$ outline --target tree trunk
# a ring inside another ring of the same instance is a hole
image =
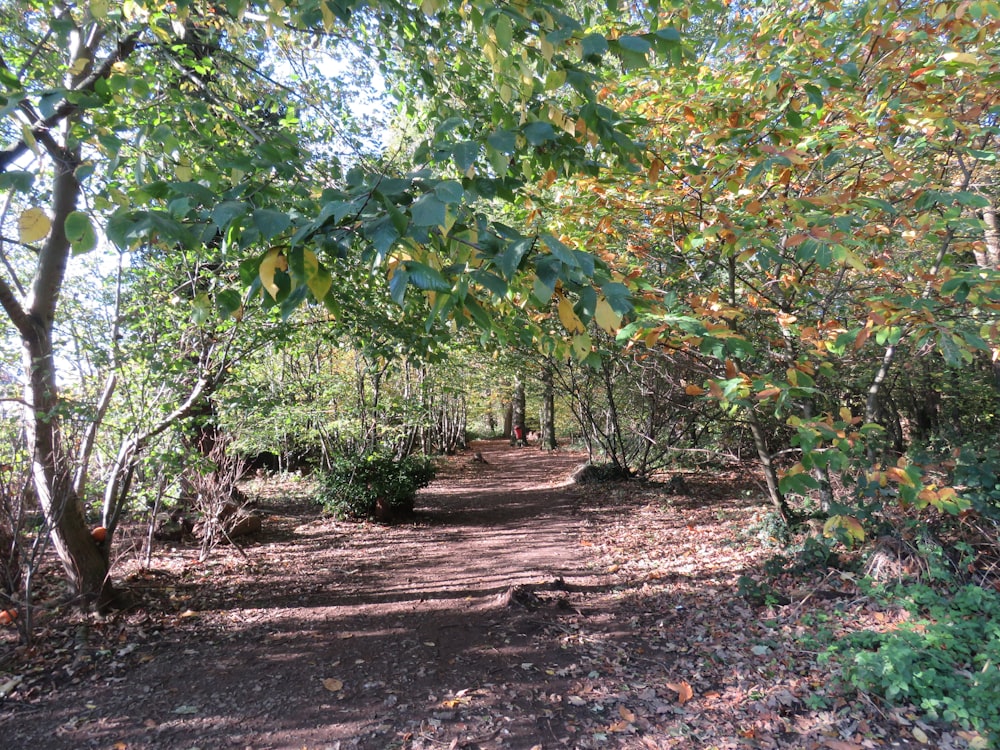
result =
[[[777,472],[773,464],[770,451],[761,425],[754,410],[750,408],[746,412],[754,443],[763,471],[770,501],[786,524],[790,523],[791,513],[786,500],[780,489]]]
[[[50,142],[49,147],[55,171],[52,196],[52,224],[47,240],[39,253],[37,270],[26,308],[22,308],[7,287],[2,290],[3,306],[20,333],[25,350],[26,400],[25,418],[32,455],[32,475],[38,501],[46,524],[52,532],[53,544],[65,570],[72,589],[84,605],[95,604],[103,608],[112,602],[115,594],[108,577],[109,566],[106,555],[91,535],[79,498],[74,491],[74,479],[79,470],[66,452],[61,439],[61,407],[57,386],[52,336],[55,311],[70,252],[70,244],[65,232],[65,220],[78,206],[80,186],[75,174],[79,156]]]
[[[519,374],[515,379],[514,390],[512,402],[512,426],[510,438],[513,446],[523,441],[526,435],[525,428],[525,413],[526,405],[525,386],[522,378]]]
[[[540,447],[544,450],[555,450],[557,446],[555,431],[554,382],[554,376],[551,361],[546,361],[542,373],[542,383],[543,387],[540,431]]]
[[[983,210],[982,216],[984,224],[984,238],[985,250],[975,252],[977,263],[981,268],[996,269],[1000,264],[1000,225],[995,204],[990,200],[989,204]]]
[[[85,519],[80,499],[73,490],[74,467],[62,444],[61,436],[58,393],[56,388],[50,330],[39,324],[34,336],[25,337],[25,367],[29,377],[26,400],[33,407],[25,410],[32,455],[32,474],[37,498],[46,524],[52,533],[53,545],[62,563],[72,590],[84,606],[95,605],[103,609],[113,602],[115,593],[108,577],[109,566],[107,556],[93,537]]]

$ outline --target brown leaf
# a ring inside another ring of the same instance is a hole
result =
[[[832,750],[862,750],[862,746],[856,743],[832,738],[826,738],[822,741],[824,745]]]
[[[667,687],[678,693],[678,702],[683,705],[694,697],[693,689],[687,681],[681,681],[676,683],[667,683]]]
[[[322,681],[324,688],[331,692],[338,692],[343,689],[344,684],[341,680],[334,678],[327,678]]]
[[[629,723],[634,723],[636,720],[636,715],[623,705],[619,705],[619,713],[622,719]]]

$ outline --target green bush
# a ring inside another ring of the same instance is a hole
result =
[[[417,490],[428,485],[436,475],[434,465],[428,458],[421,456],[409,456],[399,460],[389,455],[378,453],[370,453],[358,456],[340,456],[334,459],[331,468],[320,475],[318,499],[326,511],[340,518],[373,518],[377,516],[380,503],[392,515],[412,513],[414,506],[414,501]]]
[[[964,446],[959,450],[953,473],[953,484],[963,488],[962,495],[971,501],[973,508],[982,514],[995,519],[1000,519],[1000,450],[989,448],[978,450],[968,446]]]
[[[980,732],[996,747],[1000,741],[1000,620],[1000,593],[972,585],[965,586],[949,596],[922,584],[896,590],[914,617],[898,629],[888,632],[860,631],[844,638],[830,650],[844,657],[845,679],[859,690],[879,695],[892,704],[916,704],[930,719],[943,721]]]

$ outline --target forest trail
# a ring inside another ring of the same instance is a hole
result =
[[[476,445],[487,463],[464,456],[448,463],[437,480],[418,497],[416,518],[388,525],[341,523],[319,516],[315,509],[270,501],[262,541],[246,550],[254,565],[250,571],[233,551],[222,548],[202,567],[192,564],[192,550],[178,550],[186,564],[154,569],[133,579],[156,604],[126,623],[94,624],[93,629],[123,628],[111,661],[83,679],[72,679],[23,705],[4,706],[0,719],[5,748],[299,748],[408,746],[452,729],[462,706],[490,715],[463,747],[533,747],[542,733],[535,711],[514,708],[541,665],[550,660],[519,631],[543,628],[571,610],[570,597],[598,585],[579,544],[583,519],[574,512],[570,475],[585,457],[575,453],[517,449],[496,442]]]
[[[265,531],[244,552],[222,546],[201,566],[194,546],[158,550],[151,571],[132,570],[127,582],[143,602],[139,608],[104,620],[80,621],[74,630],[43,634],[56,648],[24,655],[16,689],[0,702],[0,746],[5,750],[207,750],[224,747],[242,750],[458,750],[548,750],[558,748],[804,748],[813,750],[920,747],[906,728],[913,723],[869,704],[824,697],[830,677],[802,648],[800,636],[837,597],[812,596],[764,616],[740,597],[737,579],[770,553],[752,540],[751,531],[766,511],[751,472],[738,470],[688,476],[686,494],[673,496],[660,483],[572,483],[569,478],[584,456],[490,443],[477,444],[486,464],[469,453],[448,459],[435,482],[419,494],[415,518],[391,524],[345,523],[321,516],[304,486],[257,484]],[[931,735],[939,748],[965,748],[952,734]],[[857,618],[871,615],[857,604]]]

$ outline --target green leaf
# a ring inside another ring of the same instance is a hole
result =
[[[246,214],[249,207],[245,202],[239,201],[224,201],[216,206],[213,210],[212,215],[213,220],[219,228],[226,228],[237,218]]]
[[[546,234],[541,235],[541,239],[544,245],[548,248],[550,252],[564,264],[573,268],[578,268],[579,264],[571,248],[550,234]]]
[[[97,244],[97,234],[88,215],[82,212],[74,211],[67,216],[64,225],[65,233],[72,246],[72,252],[76,255],[88,252],[94,249]]]
[[[581,50],[583,59],[588,62],[599,62],[601,56],[608,51],[608,40],[601,34],[593,33],[584,37],[581,41]]]
[[[526,124],[522,130],[525,137],[532,146],[539,146],[549,141],[555,140],[556,136],[556,132],[551,124],[547,122],[538,121]]]
[[[648,64],[647,53],[650,48],[650,43],[641,37],[631,36],[625,36],[610,43],[611,49],[622,61],[627,69],[635,69],[644,67]]]
[[[191,317],[195,324],[200,325],[204,324],[210,318],[212,307],[208,293],[202,292],[194,297],[192,304],[192,308]]]
[[[239,313],[242,309],[242,299],[239,293],[232,289],[224,289],[216,295],[216,306],[219,313],[223,319],[227,319]]]
[[[11,170],[0,174],[0,190],[10,190],[27,193],[31,190],[35,177],[34,173],[16,170]]]
[[[253,212],[253,221],[263,240],[268,240],[284,232],[291,224],[291,220],[287,213],[270,209],[258,209]]]
[[[530,238],[521,238],[510,244],[501,255],[497,257],[496,262],[497,266],[506,279],[512,279],[520,267],[523,260],[534,245],[534,240]]]
[[[452,151],[455,163],[459,170],[464,173],[469,171],[475,164],[479,154],[479,143],[472,141],[465,141],[454,145]]]
[[[415,201],[410,209],[410,213],[413,225],[421,227],[444,226],[446,218],[446,204],[439,199],[435,194],[427,193]]]
[[[434,187],[434,192],[437,197],[446,204],[458,204],[462,203],[465,192],[461,183],[455,180],[447,180],[439,183]]]
[[[401,268],[397,267],[389,280],[389,290],[391,299],[399,306],[403,306],[405,299],[405,294],[409,279],[409,274]]]
[[[423,290],[443,292],[451,291],[451,284],[446,281],[439,271],[425,264],[411,260],[404,263],[406,273],[408,274],[410,283]]]
[[[510,130],[500,129],[490,134],[487,139],[487,143],[493,148],[502,153],[507,154],[513,154],[516,149],[516,134]]]
[[[501,13],[497,15],[494,27],[494,31],[498,47],[502,50],[510,50],[513,39],[513,26],[510,17],[505,14]]]

